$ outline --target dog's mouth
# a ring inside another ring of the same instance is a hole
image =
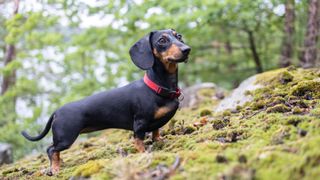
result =
[[[178,59],[171,58],[168,58],[168,61],[171,63],[180,63],[185,62],[185,64],[188,60],[188,55],[185,55],[180,58]]]

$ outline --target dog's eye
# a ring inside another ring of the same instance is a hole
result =
[[[178,34],[177,33],[176,37],[180,42],[184,42],[182,39],[182,35]]]
[[[158,42],[161,44],[164,44],[168,41],[164,38],[160,38]]]

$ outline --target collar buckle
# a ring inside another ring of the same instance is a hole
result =
[[[183,92],[181,90],[180,93],[178,97],[177,97],[179,101],[180,102],[184,100],[184,96],[185,97]]]

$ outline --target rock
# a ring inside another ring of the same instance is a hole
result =
[[[4,143],[0,143],[0,165],[4,164],[8,164],[13,162],[12,147],[10,144]]]
[[[257,84],[255,84],[257,75],[254,75],[245,80],[240,84],[238,88],[234,89],[230,96],[227,97],[221,101],[215,109],[215,110],[213,111],[218,112],[224,111],[228,109],[232,110],[236,110],[237,106],[240,106],[249,101],[251,101],[253,100],[252,96],[247,94],[246,92],[254,90],[259,88],[262,87],[261,85]]]
[[[246,164],[247,162],[247,157],[244,155],[240,155],[238,158],[238,162],[241,163]]]
[[[308,132],[305,130],[299,128],[298,130],[298,134],[302,137],[306,136]]]
[[[221,155],[217,154],[219,155],[216,155],[216,162],[219,163],[228,163],[228,160],[225,156]]]
[[[199,104],[204,101],[204,99],[208,98],[215,99],[220,99],[224,98],[224,91],[223,89],[218,87],[213,83],[206,82],[208,83],[203,83],[191,86],[187,88],[183,89],[184,100],[183,98],[182,102],[181,100],[180,107],[186,108],[187,107],[194,108]],[[209,90],[208,93],[201,93],[199,92],[203,90]]]

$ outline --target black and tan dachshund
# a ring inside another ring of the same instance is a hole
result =
[[[56,110],[51,116],[42,133],[35,137],[31,137],[23,130],[22,135],[30,141],[38,141],[44,137],[52,126],[53,144],[47,148],[47,152],[50,162],[50,175],[59,173],[60,163],[60,152],[70,147],[80,134],[110,128],[116,128],[130,130],[134,131],[135,142],[135,146],[139,152],[144,152],[145,148],[143,142],[146,132],[152,132],[152,139],[155,141],[160,140],[159,129],[167,123],[174,115],[178,108],[180,91],[178,87],[178,63],[187,61],[191,48],[182,41],[182,36],[173,29],[165,30],[153,31],[141,39],[132,46],[129,53],[134,64],[146,72],[144,78],[133,82],[125,86],[90,96],[78,101],[69,103]]]

